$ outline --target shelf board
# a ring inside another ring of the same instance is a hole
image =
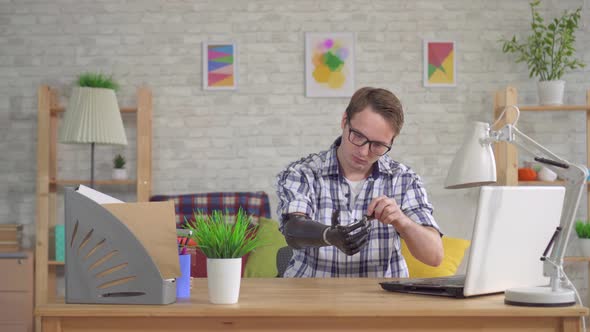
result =
[[[561,185],[561,186],[565,185],[565,181],[561,180],[551,181],[542,181],[536,180],[534,181],[519,181],[519,184],[526,185]]]
[[[135,107],[124,107],[120,108],[120,110],[121,113],[135,113],[137,112],[137,108]],[[54,107],[50,109],[51,113],[61,113],[65,111],[65,107]]]
[[[64,304],[65,302],[65,297],[63,296],[53,296],[55,297],[50,297],[48,300],[48,304]]]
[[[48,265],[53,266],[64,266],[65,264],[65,262],[50,260],[49,262],[48,260]]]
[[[80,184],[89,185],[91,181],[86,179],[82,180],[70,179],[69,180],[63,179],[51,179],[49,184],[56,185],[75,185]],[[94,183],[96,185],[134,185],[138,182],[134,179],[128,179],[126,180],[95,180]]]
[[[535,181],[519,181],[518,183],[521,185],[556,185],[563,186],[565,185],[565,181],[561,180],[551,181],[541,181],[537,180]],[[590,185],[590,181],[587,181],[587,184]]]
[[[564,261],[567,262],[590,262],[590,257],[576,256],[570,256],[568,257],[564,257]]]
[[[519,106],[520,111],[590,111],[590,106],[588,105],[547,105],[543,106],[531,105],[526,106]]]

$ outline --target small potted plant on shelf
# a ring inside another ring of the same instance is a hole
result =
[[[119,89],[118,83],[114,80],[112,76],[108,76],[104,74],[100,73],[89,72],[85,72],[80,74],[77,82],[79,87],[100,88],[116,91]]]
[[[575,52],[575,32],[578,28],[579,21],[581,14],[581,7],[572,12],[565,11],[561,17],[555,18],[546,25],[543,18],[538,11],[540,0],[536,0],[530,3],[532,18],[531,26],[532,32],[527,38],[520,42],[513,36],[511,40],[502,39],[504,53],[513,53],[517,55],[516,63],[526,62],[529,70],[529,78],[538,77],[538,92],[541,105],[558,105],[563,104],[565,81],[561,80],[566,71],[585,67],[584,63],[574,58]]]
[[[580,239],[579,244],[580,242],[580,248],[582,255],[586,257],[590,257],[590,223],[581,221],[576,221],[575,228],[577,234],[579,239]]]
[[[186,228],[192,231],[191,237],[195,241],[197,246],[207,257],[207,270],[209,301],[214,304],[233,304],[238,302],[241,281],[242,257],[261,245],[257,232],[257,226],[251,225],[251,218],[245,211],[240,208],[233,223],[229,222],[234,219],[227,210],[225,214],[218,210],[214,210],[210,216],[205,215],[200,211],[194,213],[194,221],[187,221]]]
[[[113,169],[112,178],[116,180],[123,180],[127,179],[127,172],[125,168],[126,161],[124,157],[120,154],[117,154],[115,158],[113,160]]]

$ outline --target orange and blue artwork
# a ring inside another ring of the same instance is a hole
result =
[[[455,43],[452,41],[424,41],[424,86],[431,87],[440,86],[438,87],[456,86],[456,66]]]
[[[311,97],[350,97],[354,92],[354,34],[350,33],[306,33],[306,96]]]
[[[236,45],[233,43],[204,43],[203,48],[203,81],[204,89],[209,90],[232,90],[237,88],[237,72],[236,49]]]

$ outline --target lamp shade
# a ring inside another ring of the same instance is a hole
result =
[[[460,148],[451,164],[445,183],[445,188],[452,189],[466,188],[490,184],[496,182],[496,166],[491,144],[485,140],[489,134],[489,124],[482,122],[474,122],[474,124],[468,127],[464,139],[463,144]]]
[[[60,132],[60,142],[65,143],[89,143],[123,145],[127,145],[127,141],[119,108],[114,90],[104,88],[76,87],[74,89],[67,108],[65,114],[63,126]]]

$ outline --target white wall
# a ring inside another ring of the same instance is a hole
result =
[[[510,83],[518,87],[523,103],[536,103],[535,82],[527,77],[527,68],[501,52],[500,38],[528,32],[530,18],[528,2],[507,0],[387,1],[227,1],[82,1],[0,0],[0,223],[24,223],[30,236],[34,229],[36,157],[36,90],[41,83],[61,88],[66,100],[76,75],[87,70],[100,70],[115,75],[123,88],[118,94],[122,106],[135,104],[135,88],[143,83],[153,88],[154,99],[153,192],[162,194],[216,191],[264,190],[270,194],[273,211],[276,207],[274,176],[290,161],[328,147],[339,133],[339,121],[348,98],[314,99],[304,97],[304,31],[356,31],[356,86],[377,86],[393,90],[405,105],[407,122],[390,156],[412,166],[423,177],[436,210],[436,218],[449,236],[470,237],[476,191],[448,191],[441,188],[446,170],[461,139],[464,126],[471,120],[492,121],[492,92]],[[524,114],[519,122],[523,131],[570,160],[585,163],[585,121],[582,113]],[[202,91],[201,41],[233,40],[239,42],[240,90],[233,92]],[[423,88],[422,83],[422,39],[454,39],[457,44],[458,87],[452,88]],[[584,5],[581,31],[577,34],[578,55],[590,63],[589,0],[543,0],[542,9],[550,16]],[[89,147],[59,145],[59,174],[69,177],[89,175]],[[131,145],[125,149],[99,148],[97,152],[97,178],[110,176],[110,163],[115,153],[123,152],[130,158],[130,167],[134,167],[134,119],[126,119]],[[567,75],[567,103],[585,103],[585,89],[590,88],[587,69]],[[124,189],[103,188],[113,195],[133,200]],[[585,218],[585,205],[579,216]]]

